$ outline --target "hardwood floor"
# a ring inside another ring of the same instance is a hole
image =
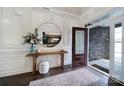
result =
[[[78,67],[73,67],[73,68],[69,65],[67,66],[65,66],[63,70],[59,67],[53,68],[50,69],[49,73],[45,75],[40,75],[37,71],[36,75],[33,75],[31,72],[17,75],[11,76],[0,78],[0,85],[3,86],[28,86],[30,82],[30,81],[39,79],[44,78],[55,75],[70,71],[75,70],[81,68],[82,68],[82,66]],[[88,86],[122,86],[122,85],[115,81],[111,79],[108,79],[108,77],[102,74],[91,68],[87,66],[84,66],[84,68],[85,68],[101,77],[101,81],[100,79],[99,81],[94,83]]]

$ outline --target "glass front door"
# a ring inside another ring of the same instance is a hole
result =
[[[111,56],[110,67],[110,75],[111,77],[116,79],[122,82],[124,82],[124,57],[123,59],[124,53],[124,47],[123,49],[124,45],[124,39],[123,35],[124,37],[124,31],[123,33],[124,23],[123,18],[114,20],[113,21],[111,24],[111,46],[110,44],[111,49],[110,56]]]

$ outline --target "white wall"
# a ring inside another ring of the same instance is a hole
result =
[[[25,56],[28,52],[28,48],[26,45],[22,45],[23,38],[21,37],[24,35],[28,32],[33,32],[35,27],[40,24],[47,21],[53,22],[57,24],[61,29],[63,35],[62,40],[57,46],[53,48],[49,48],[49,50],[54,50],[63,49],[67,50],[69,52],[65,57],[65,65],[70,64],[71,64],[71,42],[72,26],[79,26],[79,21],[78,17],[74,15],[70,15],[55,11],[51,13],[44,11],[41,9],[23,8],[0,8],[0,77],[11,75],[28,72],[32,71],[32,58],[26,58]],[[46,60],[50,61],[50,67],[55,67],[60,65],[60,60],[58,55],[53,55],[55,56],[49,56],[39,57],[38,60],[42,61]],[[44,51],[48,50],[48,48],[40,47],[40,48]]]
[[[93,7],[91,8],[80,16],[80,25],[82,26],[86,24],[91,21],[92,21],[98,17],[105,14],[106,13],[113,9],[115,7]]]
[[[24,56],[28,53],[29,47],[28,49],[26,45],[22,45],[23,38],[21,37],[24,35],[28,32],[33,32],[36,27],[40,24],[47,21],[56,23],[61,29],[63,36],[62,41],[56,47],[52,48],[49,48],[39,47],[43,50],[41,51],[52,50],[57,50],[64,49],[68,51],[69,53],[65,55],[65,65],[70,64],[72,63],[71,56],[71,50],[72,44],[71,46],[72,30],[72,26],[78,26],[80,25],[81,27],[86,23],[99,16],[112,9],[113,8],[97,8],[93,7],[95,8],[91,8],[86,12],[80,16],[80,18],[79,20],[79,16],[73,15],[71,14],[58,11],[48,12],[41,9],[35,8],[0,8],[0,77],[5,76],[11,75],[28,72],[32,71],[32,58],[27,58]],[[49,56],[39,57],[37,62],[46,60],[50,61],[50,67],[55,67],[60,65],[60,60],[58,55],[53,55],[55,56]]]

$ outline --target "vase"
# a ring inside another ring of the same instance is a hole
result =
[[[30,49],[30,53],[34,53],[37,52],[37,48],[35,44],[32,44]]]

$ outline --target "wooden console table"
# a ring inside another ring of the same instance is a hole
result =
[[[33,70],[33,74],[37,73],[36,72],[36,60],[38,56],[47,55],[54,55],[59,54],[61,57],[61,67],[63,70],[64,66],[64,54],[69,52],[63,50],[61,51],[56,51],[46,52],[42,52],[30,53],[25,56],[28,57],[33,57],[33,68],[32,66]]]

